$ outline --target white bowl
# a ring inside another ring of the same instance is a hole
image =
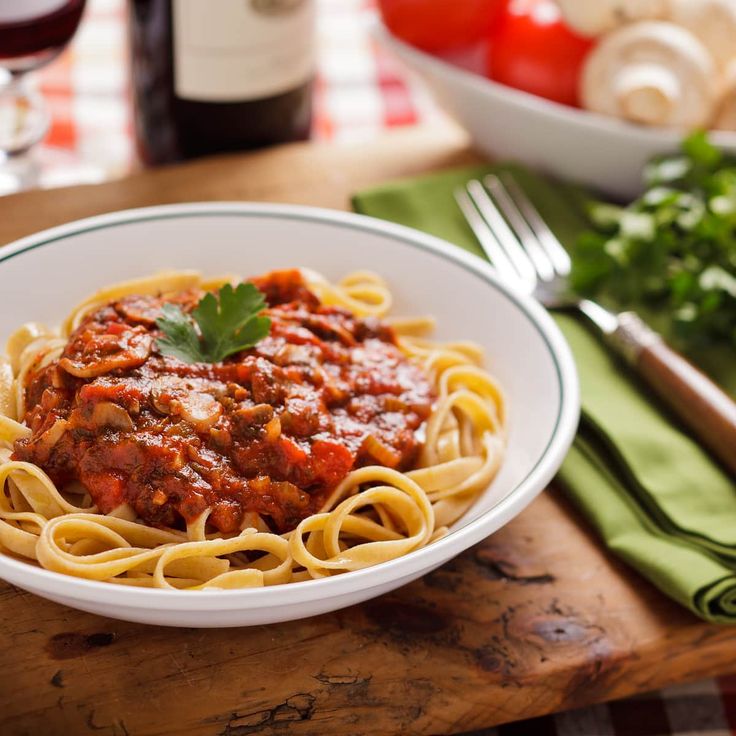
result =
[[[567,106],[500,84],[408,45],[393,36],[383,25],[377,24],[373,31],[379,41],[392,50],[427,81],[440,101],[469,132],[476,147],[493,158],[512,159],[561,178],[589,186],[603,193],[630,200],[642,191],[642,168],[655,155],[677,151],[683,136],[682,132],[668,128],[639,126],[614,118]],[[736,132],[721,131],[709,133],[712,142],[728,152],[736,155]]]
[[[487,264],[453,246],[410,229],[361,216],[296,206],[229,203],[176,205],[127,211],[78,221],[18,241],[0,251],[0,340],[4,340],[18,324],[31,319],[57,324],[79,299],[106,284],[168,268],[195,268],[211,274],[231,272],[253,275],[275,268],[308,266],[335,280],[351,270],[369,268],[386,276],[396,297],[395,314],[436,314],[439,338],[473,339],[486,348],[490,367],[508,392],[510,411],[509,453],[497,478],[472,508],[443,539],[398,559],[369,568],[329,578],[258,589],[193,592],[131,588],[61,575],[0,554],[0,577],[21,588],[72,607],[124,620],[178,626],[211,627],[262,624],[309,616],[357,603],[403,585],[435,568],[508,523],[544,488],[560,465],[575,433],[579,409],[577,377],[570,350],[551,318],[536,302],[501,285]]]

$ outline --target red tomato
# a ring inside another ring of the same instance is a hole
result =
[[[554,0],[511,0],[495,24],[491,33],[487,72],[490,78],[501,83],[560,103],[578,106],[578,86],[582,64],[594,41],[577,35],[564,24],[559,9]]]
[[[503,6],[505,0],[378,0],[378,5],[384,22],[392,33],[409,44],[430,52],[436,52],[469,45],[486,38],[495,17]]]

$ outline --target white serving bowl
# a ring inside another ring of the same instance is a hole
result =
[[[194,268],[210,274],[233,272],[249,276],[277,268],[307,266],[334,280],[352,270],[370,268],[386,277],[396,297],[395,314],[435,314],[440,338],[476,340],[487,350],[489,366],[507,391],[510,409],[508,453],[499,475],[474,506],[443,539],[394,561],[329,578],[258,589],[192,592],[133,588],[64,576],[0,554],[0,578],[36,594],[76,608],[124,620],[176,626],[212,627],[262,624],[310,616],[353,604],[401,586],[438,566],[505,525],[542,490],[558,469],[574,436],[580,408],[576,372],[569,348],[551,318],[535,301],[502,285],[486,263],[440,240],[400,226],[357,215],[296,206],[230,203],[174,205],[120,212],[75,222],[21,240],[0,250],[0,340],[4,341],[16,326],[31,319],[57,325],[76,302],[101,286],[171,268]]]
[[[642,168],[655,155],[677,151],[683,136],[681,132],[669,128],[647,127],[560,104],[498,83],[424,52],[397,39],[380,23],[373,30],[379,42],[391,49],[427,81],[444,107],[468,130],[476,147],[493,158],[512,159],[566,180],[577,182],[621,199],[632,199],[642,191]],[[736,132],[711,132],[710,139],[727,152],[736,154]]]

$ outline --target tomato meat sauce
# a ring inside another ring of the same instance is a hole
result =
[[[420,434],[435,398],[430,379],[401,353],[391,327],[374,318],[357,318],[345,309],[322,305],[306,285],[299,270],[274,272],[252,280],[265,293],[271,333],[254,347],[216,363],[186,363],[157,351],[157,319],[165,302],[178,304],[185,313],[195,308],[204,292],[192,290],[164,299],[159,296],[126,296],[89,314],[70,337],[60,358],[26,377],[26,423],[33,433],[15,443],[13,458],[38,464],[60,488],[76,480],[86,488],[99,510],[106,514],[126,502],[150,525],[181,528],[209,509],[208,526],[226,534],[252,524],[256,513],[277,533],[293,529],[301,519],[318,511],[332,490],[354,468],[375,463],[405,471],[413,465],[420,449]]]

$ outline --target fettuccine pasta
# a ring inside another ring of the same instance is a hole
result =
[[[179,303],[186,311],[202,293],[239,280],[232,276],[205,278],[195,271],[167,272],[105,288],[80,303],[55,331],[35,322],[24,325],[10,337],[0,373],[0,551],[63,574],[121,585],[190,590],[258,587],[326,577],[364,568],[411,553],[437,539],[470,508],[498,472],[505,450],[504,392],[483,366],[483,350],[471,342],[436,343],[427,337],[434,324],[430,318],[388,318],[393,299],[386,283],[372,272],[352,272],[336,285],[306,268],[297,276],[270,275],[253,281],[268,295],[272,335],[256,347],[215,366],[187,365],[157,352],[155,316],[163,303]]]

